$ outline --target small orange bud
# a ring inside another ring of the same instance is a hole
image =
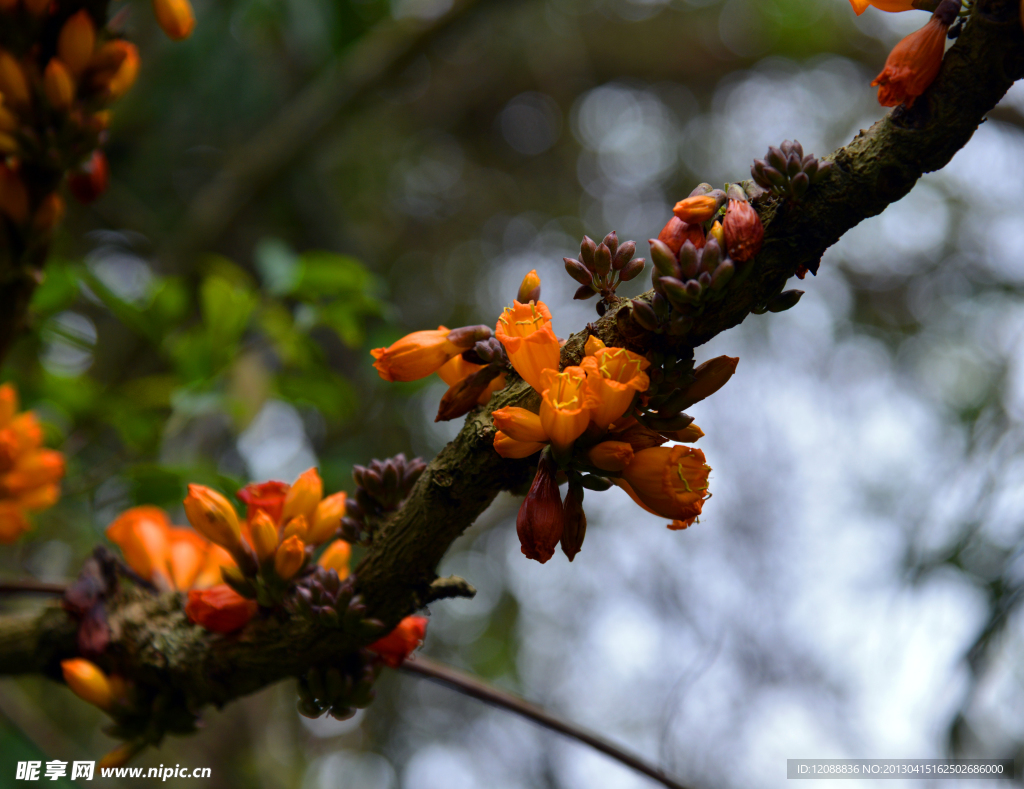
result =
[[[57,58],[51,58],[44,71],[44,92],[51,106],[55,109],[63,111],[69,108],[75,97],[75,87],[73,79],[67,67]]]
[[[63,199],[58,193],[52,193],[43,199],[33,219],[33,228],[41,233],[50,233],[59,225],[65,215],[65,204]]]
[[[70,689],[83,700],[106,711],[110,709],[115,699],[114,692],[110,681],[105,673],[96,665],[90,661],[80,658],[75,658],[62,661],[61,666],[64,679]]]
[[[528,303],[531,301],[536,302],[540,301],[541,280],[535,269],[529,272],[524,278],[520,286],[516,300],[524,304]]]
[[[77,76],[83,72],[92,58],[96,40],[96,27],[91,17],[86,10],[82,9],[70,17],[62,27],[58,38],[57,47],[58,56],[73,74]]]
[[[158,22],[167,36],[175,41],[182,40],[190,36],[195,26],[195,19],[192,7],[188,0],[153,0],[153,9]]]
[[[307,525],[314,520],[316,509],[322,497],[323,489],[323,483],[316,468],[311,468],[301,474],[289,490],[285,498],[282,515],[283,522],[287,523],[290,519],[300,515],[304,517]]]
[[[14,136],[4,132],[0,132],[0,156],[12,156],[17,155],[20,146]]]
[[[82,204],[90,204],[100,197],[107,189],[109,181],[109,169],[107,159],[101,150],[95,150],[89,160],[68,175],[68,186],[73,196]]]
[[[892,107],[904,104],[909,108],[920,95],[927,89],[937,76],[941,66],[949,24],[944,23],[937,15],[933,15],[925,26],[901,40],[892,50],[882,71],[870,85],[879,87],[878,100],[881,106]]]
[[[347,577],[349,570],[349,562],[351,554],[351,546],[345,541],[339,539],[332,543],[323,553],[317,563],[327,569],[333,569],[338,573],[339,578],[343,579]]]
[[[724,232],[724,246],[732,259],[743,262],[751,259],[759,252],[763,242],[764,230],[760,217],[751,205],[744,201],[730,200],[726,214],[723,228]]]
[[[604,441],[594,446],[588,453],[588,459],[590,463],[600,469],[611,472],[621,472],[632,461],[634,453],[631,445],[624,441]]]
[[[403,619],[396,628],[387,635],[367,647],[371,651],[377,654],[386,665],[393,668],[399,667],[424,640],[428,620],[424,617],[411,616]]]
[[[503,433],[519,442],[540,442],[545,444],[548,440],[548,436],[542,425],[540,416],[524,408],[510,406],[493,411],[492,416],[495,426]]]
[[[716,220],[708,233],[708,237],[715,240],[718,244],[720,248],[724,248],[725,244],[725,238],[723,226],[720,221]]]
[[[197,531],[212,542],[225,548],[232,552],[241,546],[241,531],[237,514],[228,500],[221,494],[205,486],[190,484],[188,488],[188,494],[184,501],[184,507],[188,520]]]
[[[28,107],[31,102],[31,94],[27,78],[21,64],[8,52],[0,50],[0,93],[4,98],[4,102],[20,110]]]
[[[265,511],[257,511],[249,523],[251,541],[259,561],[262,562],[274,554],[278,545],[278,532],[276,526]]]
[[[304,515],[298,515],[287,522],[281,536],[282,541],[292,536],[297,536],[302,542],[308,542],[308,537],[309,527],[308,522]]]
[[[305,561],[305,546],[302,540],[297,536],[293,535],[284,540],[279,547],[274,558],[274,566],[276,574],[283,580],[289,580],[301,569]]]
[[[502,457],[508,459],[521,459],[531,456],[545,447],[547,443],[535,442],[524,442],[516,440],[508,436],[500,430],[495,434],[493,441],[493,446],[496,452]]]
[[[340,527],[342,517],[345,515],[347,496],[345,492],[339,492],[321,500],[316,509],[313,522],[308,533],[308,543],[318,545],[331,539]]]
[[[139,71],[140,60],[137,48],[129,42],[119,39],[106,43],[103,48],[114,47],[121,51],[124,57],[120,65],[106,81],[106,91],[111,100],[115,100],[123,96],[132,86],[135,82]]]
[[[521,551],[528,558],[544,563],[550,559],[562,536],[564,522],[563,509],[556,479],[554,464],[546,452],[541,458],[534,481],[518,512],[517,519],[517,531],[521,544]]]
[[[201,590],[189,590],[185,613],[191,621],[211,631],[221,633],[229,633],[244,627],[256,612],[258,607],[256,602],[243,597],[226,584],[222,584]]]
[[[696,195],[677,202],[673,209],[674,215],[685,223],[701,223],[713,217],[717,211],[719,206],[718,199],[711,195]]]

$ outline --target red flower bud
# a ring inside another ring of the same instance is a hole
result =
[[[92,203],[106,191],[109,181],[109,169],[106,157],[101,151],[95,150],[88,162],[68,174],[68,186],[73,196],[82,204]]]
[[[725,243],[729,255],[733,260],[743,262],[752,259],[759,251],[762,245],[764,234],[764,229],[758,214],[748,202],[735,200],[730,200],[723,224]]]
[[[870,84],[879,87],[878,101],[882,106],[893,107],[904,103],[909,109],[914,102],[930,85],[938,74],[942,62],[949,25],[936,13],[925,26],[901,40],[892,50],[880,75]]]
[[[536,560],[543,564],[551,558],[562,536],[564,520],[562,504],[555,476],[555,468],[553,462],[546,453],[541,458],[534,481],[519,511],[517,518],[517,531],[521,544],[521,551],[527,558]]]
[[[562,550],[571,563],[581,548],[585,536],[587,524],[586,516],[582,506],[584,492],[583,487],[570,483],[564,504],[563,514],[564,518],[564,527],[561,539]]]
[[[702,248],[705,243],[705,234],[703,228],[699,223],[691,224],[685,222],[677,217],[673,216],[659,234],[658,239],[669,247],[673,253],[677,255],[683,244],[688,240],[698,249]]]
[[[259,483],[250,483],[236,493],[237,497],[247,505],[247,519],[252,520],[259,511],[265,512],[276,525],[280,523],[286,496],[290,487],[287,483],[274,481]]]

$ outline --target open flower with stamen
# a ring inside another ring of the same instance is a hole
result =
[[[560,373],[555,369],[546,369],[541,372],[542,390],[542,398],[539,417],[541,425],[553,447],[560,452],[568,450],[579,436],[586,430],[592,414],[586,404],[586,390],[587,374],[582,367],[568,367]]]
[[[709,496],[708,486],[710,469],[701,450],[691,447],[676,446],[672,447],[655,447],[636,452],[633,459],[622,472],[624,480],[615,480],[639,505],[650,512],[672,520],[669,528],[682,529],[692,524],[701,513],[703,503]]]
[[[497,324],[495,335],[505,348],[510,362],[519,375],[538,391],[543,389],[541,374],[543,370],[551,368],[558,370],[560,362],[560,344],[551,327],[551,313],[543,302],[522,303],[514,300],[513,305],[504,310]]]
[[[597,337],[590,337],[586,346],[587,355],[580,364],[587,376],[585,404],[590,410],[590,417],[598,428],[607,429],[616,420],[623,416],[631,405],[636,394],[648,390],[650,379],[644,371],[651,365],[645,357],[622,348],[608,348]]]

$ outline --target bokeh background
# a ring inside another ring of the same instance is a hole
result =
[[[186,480],[233,488],[249,480],[287,479],[316,463],[330,490],[352,489],[351,465],[400,452],[430,458],[459,427],[432,422],[443,384],[385,385],[372,370],[368,350],[416,329],[494,321],[528,269],[537,268],[561,337],[593,320],[593,304],[576,302],[560,261],[586,233],[647,241],[697,182],[741,180],[768,145],[793,137],[818,155],[838,147],[882,115],[869,84],[896,40],[927,21],[924,13],[854,15],[847,0],[463,0],[198,0],[196,35],[182,45],[164,41],[141,2],[130,3],[125,23],[144,55],[140,81],[117,108],[108,147],[113,186],[92,208],[73,208],[33,307],[34,323],[0,373],[16,383],[70,459],[63,500],[19,543],[0,552],[5,577],[71,578],[117,512],[143,502],[179,509]],[[830,249],[799,306],[783,315],[756,316],[697,351],[698,361],[723,353],[741,358],[737,374],[722,392],[694,408],[715,492],[699,525],[677,534],[615,492],[588,495],[589,535],[580,556],[539,565],[521,557],[513,526],[518,501],[505,494],[455,545],[441,568],[470,579],[478,597],[434,604],[424,653],[473,672],[648,756],[694,787],[783,786],[787,758],[1024,757],[1024,620],[1020,609],[1024,536],[1024,89],[1015,88],[952,163]],[[301,789],[613,789],[654,785],[595,753],[420,679],[387,672],[374,705],[348,722],[300,718],[289,682],[210,714],[200,736],[170,740],[138,762],[212,767],[209,785]],[[110,748],[100,715],[61,687],[36,679],[0,680],[0,785],[12,785],[16,758],[94,759]],[[8,598],[5,609],[38,604]]]

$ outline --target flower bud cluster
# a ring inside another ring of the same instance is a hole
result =
[[[136,47],[106,26],[105,4],[86,5],[62,0],[5,0],[0,3],[0,28],[4,33],[0,50],[0,213],[24,237],[31,233],[47,238],[62,218],[65,203],[56,190],[66,173],[69,192],[83,204],[96,200],[105,190],[109,180],[107,162],[99,147],[104,142],[110,121],[110,106],[129,90],[137,77],[140,61]],[[169,36],[177,40],[189,36],[195,24],[189,0],[152,0],[156,17]]]
[[[642,258],[634,258],[637,243],[630,241],[620,244],[616,232],[612,231],[597,245],[590,237],[584,236],[577,259],[563,258],[566,272],[580,284],[573,298],[579,300],[586,300],[595,295],[602,296],[597,305],[597,313],[602,316],[609,306],[617,301],[615,293],[619,283],[634,279],[643,271],[646,261]]]
[[[344,577],[335,570],[320,564],[296,585],[292,604],[298,614],[311,621],[315,621],[326,627],[342,629],[359,638],[369,638],[380,634],[384,626],[379,620],[366,618],[366,607],[361,597],[355,594],[354,576]]]
[[[812,154],[805,154],[800,142],[786,140],[779,147],[771,146],[764,159],[755,159],[751,172],[754,181],[777,198],[784,198],[794,203],[801,201],[811,186],[823,180],[833,168],[833,163],[820,161]]]
[[[383,461],[375,459],[367,466],[356,465],[353,469],[353,478],[357,487],[353,499],[348,502],[346,515],[342,520],[342,537],[350,543],[367,544],[372,541],[375,522],[388,513],[394,511],[407,498],[413,487],[426,468],[426,464],[419,458],[407,459],[403,453]]]
[[[343,655],[335,665],[310,668],[305,675],[299,678],[297,685],[298,698],[297,707],[299,713],[308,718],[318,718],[325,713],[338,720],[346,720],[356,714],[357,710],[367,707],[375,697],[374,684],[380,671],[380,665],[366,649]]]

